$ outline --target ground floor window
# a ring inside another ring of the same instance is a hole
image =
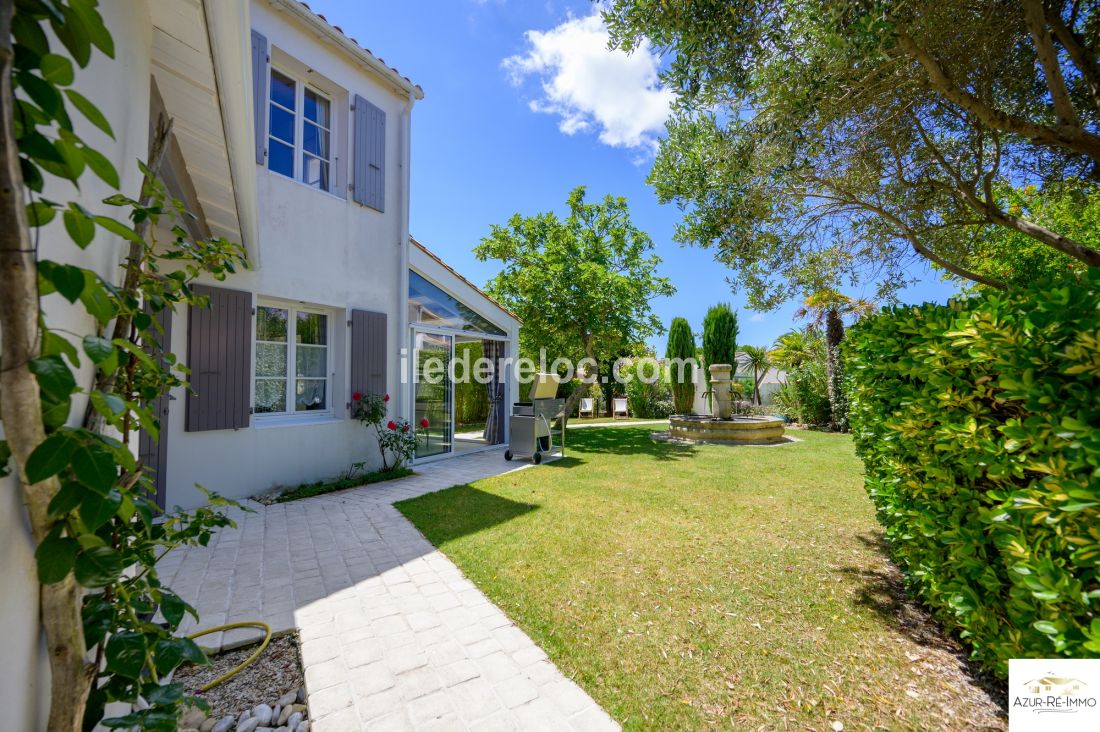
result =
[[[329,411],[331,399],[330,369],[331,318],[327,313],[307,308],[261,303],[257,306],[255,341],[255,413],[260,414],[288,414]]]

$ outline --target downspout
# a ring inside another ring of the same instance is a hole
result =
[[[408,315],[410,242],[410,197],[411,137],[411,111],[415,101],[415,92],[409,91],[407,101],[402,111],[400,129],[401,172],[400,237],[398,244],[400,251],[400,266],[397,310],[398,336],[398,367],[400,372],[398,382],[401,386],[399,394],[398,414],[403,414],[411,423],[415,419],[411,381],[408,377],[408,366],[412,358],[412,344],[409,330]],[[401,349],[405,349],[406,358],[401,357]]]

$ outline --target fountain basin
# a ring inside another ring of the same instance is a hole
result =
[[[674,439],[705,443],[746,443],[759,444],[784,442],[784,421],[781,417],[769,416],[738,416],[727,419],[720,419],[710,416],[688,415],[673,415],[670,419],[669,436]]]

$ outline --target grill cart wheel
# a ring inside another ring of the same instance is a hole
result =
[[[511,450],[506,450],[505,454],[504,452],[504,457],[506,461],[511,461],[513,458],[513,454]]]
[[[535,465],[539,465],[542,460],[542,452],[536,452],[533,456],[533,461]]]

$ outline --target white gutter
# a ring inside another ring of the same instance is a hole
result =
[[[399,146],[401,158],[400,210],[400,237],[398,244],[400,251],[400,266],[397,309],[398,337],[399,350],[405,347],[407,359],[399,358],[399,364],[411,363],[413,345],[409,330],[408,316],[410,245],[411,121],[411,112],[416,99],[422,97],[422,91],[418,98],[413,90],[409,90],[407,102],[402,110],[401,117]],[[399,383],[403,384],[400,391],[402,403],[398,405],[398,414],[405,414],[410,421],[415,419],[411,380],[406,373],[399,373]]]
[[[372,71],[416,99],[423,99],[423,90],[393,69],[385,65],[381,60],[349,38],[315,13],[298,0],[269,0],[270,4],[277,9],[286,10],[315,31],[322,37],[333,43],[368,67]]]
[[[260,265],[256,179],[256,168],[253,155],[252,100],[250,45],[250,4],[246,2],[228,2],[224,0],[204,0],[203,4],[223,130],[232,180],[241,242],[247,253],[250,267],[257,270]]]

